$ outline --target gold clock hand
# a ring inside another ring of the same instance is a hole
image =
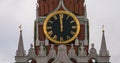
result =
[[[63,23],[62,18],[63,20],[63,14],[59,14],[60,16],[60,31],[63,32]]]

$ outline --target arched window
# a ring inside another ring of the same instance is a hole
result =
[[[37,63],[36,60],[32,59],[30,59],[26,62],[29,63]]]
[[[77,63],[78,62],[74,59],[72,58],[70,59],[73,63]]]
[[[92,59],[92,62],[95,63],[97,61],[94,59]]]
[[[31,63],[32,61],[33,60],[28,60],[28,63]]]
[[[89,63],[97,63],[97,60],[93,58],[92,57],[89,61]]]

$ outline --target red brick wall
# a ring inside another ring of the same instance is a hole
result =
[[[66,8],[78,15],[82,16],[84,12],[82,11],[84,11],[83,7],[84,9],[83,5],[84,7],[84,0],[64,0],[64,4]]]
[[[80,32],[78,36],[79,41],[80,40],[84,40],[85,38],[85,25],[80,25]]]
[[[59,0],[39,0],[38,3],[39,3],[39,7],[38,12],[39,10],[39,16],[43,16],[48,14],[48,13],[52,11],[58,6],[59,2]]]
[[[39,3],[39,7],[38,12],[39,10],[39,16],[43,16],[48,14],[50,12],[57,8],[58,4],[59,4],[59,0],[39,0],[38,3]],[[64,0],[64,4],[67,9],[80,16],[83,16],[84,10],[84,0]],[[60,10],[62,9],[61,7]]]
[[[38,30],[39,34],[38,32],[39,36],[39,40],[41,41],[44,41],[45,39],[45,37],[43,29],[43,25],[39,25]]]

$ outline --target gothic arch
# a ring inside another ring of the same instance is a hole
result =
[[[73,63],[77,63],[77,61],[75,59],[71,58],[70,59]]]
[[[89,63],[97,63],[97,60],[95,58],[91,58],[88,62]]]

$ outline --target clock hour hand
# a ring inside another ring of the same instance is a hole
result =
[[[60,31],[63,32],[63,23],[62,18],[63,20],[63,14],[59,14],[60,18]]]

